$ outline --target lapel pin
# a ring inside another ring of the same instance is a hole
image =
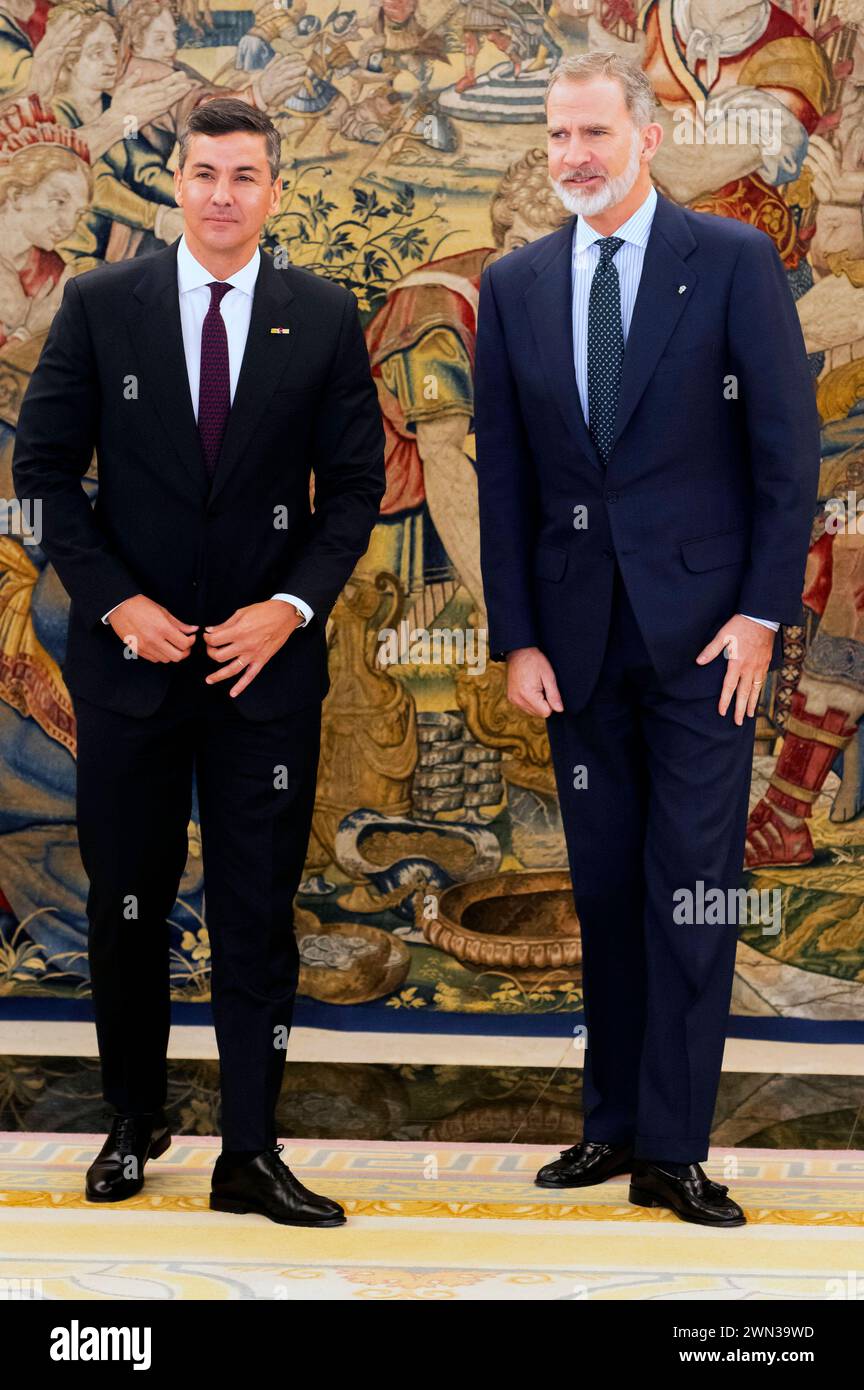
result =
[[[270,334],[288,334],[290,331],[290,327],[270,327]]]
[[[686,285],[683,284],[678,286],[678,293],[680,294],[684,293],[686,289]]]

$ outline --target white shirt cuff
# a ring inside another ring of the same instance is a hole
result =
[[[313,610],[303,600],[292,594],[280,593],[276,593],[271,596],[272,599],[288,602],[295,605],[301,612],[304,616],[304,621],[299,624],[300,628],[306,626],[313,616]]]
[[[779,628],[779,623],[772,620],[768,620],[754,617],[744,614],[739,615],[749,618],[752,621],[756,622],[776,632]]]

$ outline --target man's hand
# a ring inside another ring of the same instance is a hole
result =
[[[205,628],[204,637],[209,655],[216,661],[227,663],[224,669],[208,676],[205,683],[210,684],[233,677],[244,671],[240,680],[228,692],[233,698],[246,688],[267,662],[282,646],[301,621],[294,607],[289,603],[279,599],[264,601],[240,608],[222,624]]]
[[[518,648],[507,653],[508,680],[507,695],[509,701],[527,713],[547,718],[553,711],[560,712],[564,710],[552,666],[538,647]]]
[[[733,694],[736,693],[735,722],[739,725],[743,724],[745,713],[751,717],[755,714],[761,690],[770,662],[775,634],[772,630],[739,614],[723,625],[712,640],[696,658],[698,664],[706,664],[720,655],[725,647],[728,651],[727,669],[718,706],[719,715],[725,716]]]
[[[144,659],[156,663],[179,661],[185,659],[194,643],[197,624],[184,623],[169,612],[166,608],[140,593],[123,602],[110,613],[108,622],[118,637]]]

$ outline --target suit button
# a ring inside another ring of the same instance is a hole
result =
[[[618,494],[615,492],[606,492],[605,495],[605,500],[608,502],[613,503],[617,502],[618,498]]]
[[[192,586],[196,588],[198,587],[198,582],[199,581],[195,580],[192,582]]]
[[[609,548],[605,548],[602,553],[605,558],[612,558],[614,554],[613,550]]]

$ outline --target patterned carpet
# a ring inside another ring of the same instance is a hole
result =
[[[319,1231],[277,1226],[265,1218],[209,1212],[209,1177],[220,1140],[180,1136],[163,1157],[148,1164],[146,1188],[135,1198],[115,1206],[98,1207],[83,1198],[84,1172],[105,1136],[0,1133],[0,1281],[27,1281],[35,1297],[111,1299],[565,1300],[570,1299],[834,1299],[847,1297],[860,1272],[864,1221],[864,1152],[715,1148],[703,1167],[745,1207],[748,1226],[716,1232],[680,1221],[671,1213],[629,1205],[626,1176],[592,1188],[557,1193],[533,1186],[533,1175],[556,1152],[537,1145],[292,1141],[281,1155],[309,1187],[340,1200],[350,1215],[346,1227]]]

